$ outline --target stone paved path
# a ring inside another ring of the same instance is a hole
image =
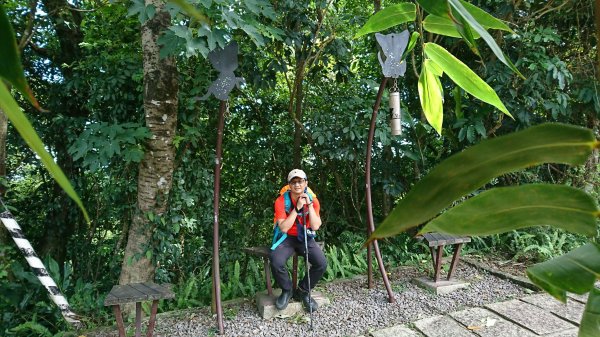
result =
[[[584,309],[586,298],[581,296],[571,296],[565,305],[546,294],[536,294],[517,299],[490,304],[483,307],[476,307],[418,320],[409,324],[404,324],[372,332],[372,337],[499,337],[533,337],[537,336],[554,337],[576,337],[580,320]]]

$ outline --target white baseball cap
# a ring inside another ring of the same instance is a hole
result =
[[[303,170],[297,169],[293,169],[295,170],[290,171],[288,175],[288,182],[290,182],[293,178],[298,177],[307,180],[307,176],[305,172]]]

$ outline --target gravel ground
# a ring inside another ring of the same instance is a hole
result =
[[[313,316],[314,331],[309,330],[309,314],[304,314],[291,317],[264,320],[259,317],[254,300],[248,299],[225,305],[225,336],[368,336],[370,332],[396,325],[415,321],[419,319],[466,308],[479,306],[508,299],[521,297],[531,293],[508,281],[498,278],[462,263],[456,271],[456,278],[472,283],[470,287],[445,295],[435,295],[413,285],[410,280],[415,277],[423,276],[423,272],[410,267],[400,268],[391,273],[390,279],[396,300],[393,304],[387,303],[387,293],[381,280],[377,279],[375,289],[367,289],[365,277],[322,284],[316,288],[330,298],[331,305],[320,308]],[[216,336],[216,320],[206,308],[170,312],[158,315],[155,336],[165,337],[170,336]],[[86,333],[86,337],[109,337],[118,336],[115,328]]]

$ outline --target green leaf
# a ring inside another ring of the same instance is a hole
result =
[[[600,277],[600,245],[593,243],[589,243],[566,254],[553,259],[533,266],[527,269],[527,274],[532,282],[559,300],[565,302],[567,297],[565,293],[570,292],[578,294],[583,294],[594,288],[594,281]]]
[[[417,32],[413,32],[411,35],[409,42],[401,58],[401,60],[402,60],[406,59],[407,55],[413,50],[416,44],[417,40],[420,36],[421,35]]]
[[[2,4],[0,4],[0,77],[11,83],[37,110],[43,110],[40,106],[27,83],[21,63],[18,49],[13,29]]]
[[[443,90],[438,76],[430,69],[432,62],[428,59],[423,62],[420,76],[418,82],[418,89],[421,105],[424,113],[430,125],[441,135],[442,124],[443,120]]]
[[[433,43],[426,43],[424,47],[426,55],[445,71],[445,72],[456,84],[475,97],[495,107],[512,118],[512,116],[508,111],[494,90],[467,66],[442,47]]]
[[[515,32],[507,26],[504,22],[496,18],[490,14],[480,8],[465,1],[460,0],[460,2],[464,7],[480,25],[487,29],[494,29],[506,31],[513,33]]]
[[[578,335],[580,337],[594,337],[600,335],[600,290],[594,287],[590,291],[584,313],[583,314]]]
[[[426,222],[458,199],[480,187],[496,176],[543,163],[559,163],[575,165],[583,164],[595,148],[599,146],[591,130],[563,124],[544,124],[501,137],[485,140],[478,144],[448,158],[431,170],[399,203],[373,234],[370,240],[391,236]]]
[[[551,225],[575,233],[593,236],[596,232],[596,221],[599,210],[593,198],[583,191],[566,185],[529,184],[524,186],[496,188],[482,193],[449,210],[431,221],[420,232],[431,232],[436,231],[458,235],[489,235],[537,225]]]
[[[439,16],[447,16],[447,15],[449,11],[448,4],[448,0],[417,0],[417,3],[426,11],[431,14],[433,14]]]
[[[452,37],[459,38],[462,37],[455,26],[453,21],[449,17],[445,17],[429,14],[423,21],[423,28],[427,31],[435,34]],[[474,37],[477,38],[480,36],[474,31]]]
[[[71,184],[58,165],[56,164],[51,156],[46,150],[45,146],[32,126],[17,104],[4,84],[0,82],[0,107],[13,124],[21,136],[32,150],[39,156],[42,163],[55,180],[67,194],[79,207],[82,211],[85,218],[88,223],[90,222],[88,214],[83,204]]]
[[[177,4],[183,11],[193,18],[197,20],[202,24],[211,25],[211,23],[207,16],[206,16],[202,13],[194,6],[190,3],[185,0],[170,0],[170,2]]]
[[[448,2],[457,13],[468,22],[471,26],[484,40],[492,50],[498,59],[506,65],[518,75],[522,78],[525,79],[525,78],[518,70],[510,60],[504,54],[493,38],[477,21],[462,4],[459,0],[448,0]]]
[[[461,35],[455,26],[455,24],[449,16],[445,12],[444,15],[440,16],[432,14],[426,17],[423,22],[423,26],[425,30],[436,34],[458,38],[462,37]],[[478,23],[485,29],[494,29],[506,31],[514,33],[504,22],[498,19],[476,6],[464,1],[461,1],[462,4]],[[477,39],[481,37],[476,31],[473,32],[473,38]]]
[[[369,18],[363,27],[362,26],[353,38],[357,38],[370,33],[379,32],[391,27],[407,22],[414,21],[416,18],[416,6],[411,3],[401,3],[387,7],[379,11]]]
[[[464,18],[459,15],[457,15],[458,20],[454,22],[455,27],[467,45],[475,55],[480,56],[480,53],[478,49],[477,44],[475,41],[474,34],[468,22]]]

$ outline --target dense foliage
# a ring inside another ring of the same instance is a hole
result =
[[[328,1],[286,1],[247,1],[235,11],[227,11],[229,1],[199,1],[216,28],[208,32],[200,22],[179,12],[164,38],[164,54],[176,55],[179,74],[179,103],[173,183],[166,214],[144,214],[156,226],[147,254],[156,267],[156,281],[174,283],[178,299],[161,304],[161,311],[210,304],[213,208],[213,173],[218,101],[198,101],[217,74],[204,57],[208,51],[234,38],[241,47],[237,75],[245,77],[246,85],[232,92],[225,126],[220,210],[223,299],[249,295],[264,287],[261,262],[245,255],[239,248],[264,244],[270,240],[274,200],[289,170],[298,165],[309,174],[310,185],[321,201],[323,224],[318,236],[325,241],[329,265],[326,280],[362,273],[366,268],[366,252],[360,248],[366,236],[364,162],[369,121],[381,74],[373,37],[352,38],[378,5],[354,0]],[[113,284],[118,283],[128,230],[135,212],[138,168],[149,134],[144,122],[140,23],[154,12],[141,1],[111,3],[106,1],[8,0],[5,5],[19,42],[24,40],[21,57],[29,82],[45,113],[35,110],[23,100],[19,101],[49,150],[73,184],[90,214],[89,224],[9,124],[2,197],[47,265],[74,308],[89,328],[106,322],[108,313],[101,303]],[[514,119],[506,116],[442,78],[444,91],[442,135],[429,126],[421,109],[417,88],[423,52],[419,44],[409,57],[407,74],[397,82],[402,96],[403,136],[393,138],[383,108],[377,121],[371,173],[375,222],[379,223],[418,180],[440,161],[483,139],[495,137],[547,121],[557,121],[593,128],[597,136],[600,107],[592,0],[561,1],[557,2],[480,0],[471,2],[508,23],[514,33],[494,32],[494,38],[526,79],[521,79],[480,43],[478,58],[466,44],[454,38],[428,34],[425,38],[447,48],[494,88]],[[0,335],[47,335],[68,328],[2,227],[0,233]],[[481,251],[498,250],[515,259],[543,260],[563,253],[585,242],[581,237],[554,229],[539,228],[477,238],[469,249]],[[502,175],[483,188],[549,181],[581,188],[598,197],[600,183],[597,154],[584,166],[574,168],[550,164]],[[380,242],[386,264],[421,263],[427,252],[405,233]],[[413,32],[421,30],[419,11],[417,22],[403,26]]]

